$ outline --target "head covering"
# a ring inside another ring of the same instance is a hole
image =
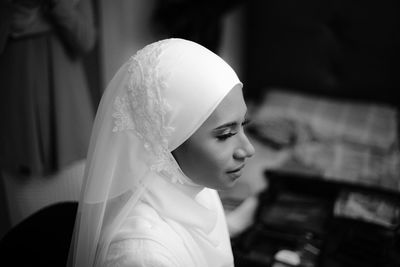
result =
[[[166,39],[148,45],[139,51],[121,67],[109,84],[101,100],[96,117],[90,144],[85,175],[70,254],[69,264],[73,266],[100,266],[104,260],[111,241],[116,238],[119,229],[131,211],[139,201],[145,200],[162,216],[180,231],[181,227],[191,229],[187,240],[202,240],[204,247],[199,249],[214,251],[206,246],[217,244],[212,239],[219,239],[218,234],[214,234],[217,225],[224,223],[224,218],[214,212],[214,207],[207,206],[208,191],[204,190],[194,198],[187,193],[197,186],[180,169],[171,152],[191,136],[202,124],[232,88],[242,85],[235,73],[227,63],[211,51],[193,42],[181,39]],[[206,261],[201,255],[193,255],[199,262]]]

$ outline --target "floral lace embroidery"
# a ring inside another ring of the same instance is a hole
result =
[[[113,113],[113,117],[116,119],[114,121],[115,125],[113,129],[113,132],[123,131],[123,130],[127,129],[131,130],[134,129],[133,123],[129,115],[130,109],[129,110],[129,105],[127,97],[122,97],[122,98],[118,96],[115,100],[114,105],[115,110],[117,110]]]
[[[144,148],[153,155],[155,159],[151,164],[150,168],[154,171],[169,177],[175,182],[178,180],[176,164],[168,150],[168,138],[175,129],[166,125],[166,119],[170,110],[170,106],[163,98],[161,93],[166,88],[165,81],[168,74],[158,72],[159,56],[166,41],[160,41],[147,46],[130,59],[129,65],[129,80],[122,96],[117,96],[114,102],[114,107],[115,111],[112,115],[114,118],[114,123],[113,132],[118,132],[126,130],[134,130],[135,134],[143,141]]]

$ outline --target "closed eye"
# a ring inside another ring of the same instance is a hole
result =
[[[224,141],[233,136],[237,134],[237,130],[233,128],[237,128],[238,123],[231,123],[229,124],[221,126],[227,129],[221,133],[216,133],[216,135],[215,135],[218,141]],[[246,118],[240,125],[244,128],[245,127],[251,122],[250,120]],[[216,128],[219,129],[220,129],[220,127]]]
[[[229,133],[218,135],[215,137],[220,141],[224,141],[233,136],[237,133],[235,132],[229,132]]]

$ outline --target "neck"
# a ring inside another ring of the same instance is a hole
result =
[[[194,199],[204,188],[204,186],[202,186],[195,184],[192,181],[191,184],[179,184],[178,182],[177,186],[180,190],[182,192],[186,195]]]
[[[187,176],[184,173],[180,168],[178,163],[177,165],[182,179],[182,183],[179,183],[179,181],[176,185],[180,190],[181,191],[188,196],[194,199],[205,187],[194,182]]]

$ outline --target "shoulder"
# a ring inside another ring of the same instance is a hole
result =
[[[127,267],[178,267],[179,265],[170,252],[164,247],[158,243],[154,241],[145,239],[128,239],[114,242],[110,245],[105,264],[104,267],[112,267],[114,266]]]
[[[180,237],[157,213],[152,207],[140,202],[124,221],[111,242],[107,256],[107,264],[104,266],[110,266],[151,267],[170,267],[181,266],[182,260],[185,262],[183,255],[185,255],[185,248]]]

